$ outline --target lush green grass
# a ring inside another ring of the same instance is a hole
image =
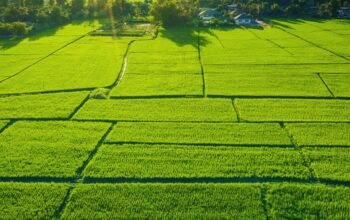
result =
[[[82,166],[84,161],[88,158],[89,154],[95,147],[110,125],[107,123],[94,123],[72,122],[35,122],[21,121],[16,123],[4,131],[0,136],[0,177],[57,177],[61,178],[68,177],[74,177],[78,168]]]
[[[52,219],[55,215],[57,211],[62,203],[66,194],[68,188],[67,184],[34,183],[33,183],[0,183],[0,207],[1,219]]]
[[[0,118],[4,119],[11,118],[68,118],[73,112],[78,105],[87,97],[88,93],[86,92],[73,92],[71,93],[60,93],[50,94],[28,95],[18,96],[0,97]]]
[[[167,143],[173,143],[177,144],[181,143],[198,144],[229,144],[240,145],[244,144],[251,145],[291,145],[290,141],[285,132],[280,128],[278,124],[255,124],[251,123],[247,124],[243,123],[134,123],[122,122],[117,124],[110,134],[107,138],[107,142],[116,142]]]
[[[322,74],[322,76],[325,81],[329,87],[336,97],[350,97],[350,86],[349,88],[350,82],[350,74]],[[349,72],[347,73],[350,73],[350,69]]]
[[[0,55],[0,80],[2,80],[12,76],[25,68],[35,62],[40,58],[38,55]]]
[[[214,73],[210,74],[206,73],[207,90],[207,94],[214,95],[253,96],[322,96],[320,97],[328,96],[332,96],[316,74],[295,74],[295,75],[279,73],[275,73],[263,74],[259,73],[253,74],[245,72],[231,74],[225,73]]]
[[[85,172],[85,177],[104,178],[199,178],[234,177],[239,178],[252,177],[250,178],[261,177],[300,178],[304,179],[308,178],[309,173],[307,167],[305,167],[299,154],[294,148],[249,147],[200,146],[155,145],[125,145],[105,145],[100,150]]]
[[[1,120],[0,123],[0,130],[5,127],[8,123],[8,121]]]
[[[236,116],[230,99],[190,99],[134,99],[126,100],[122,99],[114,100],[89,100],[79,112],[75,118],[80,119],[97,119],[135,121],[139,120],[142,121],[204,121],[208,122],[213,121],[236,121]]]
[[[280,74],[284,76],[288,74],[291,77],[295,77],[299,74],[306,75],[304,74],[327,73],[333,74],[336,73],[350,73],[350,64],[302,64],[294,65],[296,64],[284,65],[280,64],[266,65],[244,65],[240,64],[234,65],[204,65],[205,75],[216,73],[225,74],[240,74],[244,73],[249,74],[256,75],[260,74],[264,76]]]
[[[306,147],[302,149],[309,158],[311,162],[311,166],[315,172],[315,173],[318,178],[339,181],[350,181],[350,157],[349,159],[350,151],[350,147],[339,148],[335,147]]]
[[[281,20],[277,21],[276,25],[283,29],[296,35],[321,47],[341,55],[344,56],[350,56],[350,41],[348,36],[342,35],[343,31],[339,29],[348,30],[349,23],[342,20],[338,21],[334,20],[327,21],[326,24],[321,23],[316,21],[302,20],[301,19],[296,21],[290,22],[287,20],[285,21]],[[337,32],[333,32],[334,29],[338,29]],[[332,27],[331,29],[328,27]]]
[[[115,40],[110,37],[86,37],[70,45],[19,74],[19,75],[0,84],[0,93],[38,92],[39,91],[50,91],[80,88],[90,88],[108,86],[114,82],[120,71],[123,61],[123,54],[125,53],[127,45],[130,39]]]
[[[339,145],[343,146],[345,145],[350,147],[350,123],[317,123],[307,124],[301,123],[303,124],[287,124],[286,127],[293,136],[296,141],[298,145],[305,146],[332,146]]]
[[[203,95],[203,85],[198,52],[196,48],[198,41],[194,31],[188,28],[176,28],[174,29],[161,29],[159,35],[155,40],[147,41],[136,41],[130,48],[130,53],[128,57],[128,63],[125,75],[121,82],[111,93],[112,96],[144,96],[175,95]],[[145,46],[148,50],[146,51],[140,50],[139,46],[140,44]]]
[[[72,196],[63,215],[63,219],[94,219],[98,218],[103,219],[115,219],[119,218],[144,219],[150,218],[155,219],[220,219],[265,219],[264,214],[260,200],[260,190],[256,185],[230,184],[119,184],[115,185],[109,184],[86,184],[78,186],[74,192],[73,190]]]
[[[203,86],[202,81],[202,74],[173,74],[169,73],[161,74],[151,74],[145,73],[137,74],[133,73],[133,74],[128,73],[123,79],[119,85],[111,91],[111,96],[117,97],[122,96],[122,97],[143,96],[159,96],[163,95],[167,96],[176,95],[195,95],[199,96],[203,94],[202,90]]]
[[[329,100],[295,99],[272,99],[237,99],[237,103],[240,113],[242,119],[250,121],[311,121],[334,122],[332,121],[341,122],[350,122],[350,116],[350,100]]]
[[[335,187],[322,185],[282,184],[270,185],[267,196],[268,208],[268,212],[272,219],[350,219],[350,214],[349,212],[350,206],[349,202],[350,198],[350,189],[347,187]]]

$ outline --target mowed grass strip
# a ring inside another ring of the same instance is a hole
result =
[[[260,188],[256,185],[244,184],[119,184],[115,185],[111,184],[86,184],[78,186],[72,193],[71,197],[62,217],[64,219],[94,219],[98,218],[103,219],[109,218],[114,219],[124,218],[131,219],[191,219],[265,219],[264,213],[260,199]]]
[[[16,96],[0,97],[0,119],[19,118],[68,118],[73,112],[82,102],[87,96],[89,92],[72,92],[70,93],[41,94],[35,95],[28,95]]]
[[[287,124],[286,127],[293,136],[296,141],[298,145],[303,146],[350,146],[350,123],[309,123],[311,124],[305,123],[294,123],[292,124]]]
[[[197,99],[189,98],[187,99],[134,99],[96,100],[89,100],[78,113],[75,118],[78,119],[92,119],[111,120],[134,121],[202,121],[211,122],[222,121],[227,122],[232,121],[236,121],[236,116],[230,99]]]
[[[350,97],[350,74],[325,74],[320,75],[322,76],[322,77],[325,81],[330,89],[334,94],[337,97]],[[350,73],[350,69],[349,68],[349,73]]]
[[[84,176],[88,178],[161,178],[266,178],[292,178],[307,179],[309,175],[308,168],[304,164],[298,152],[292,148],[262,147],[236,147],[214,146],[188,146],[166,145],[149,145],[145,144],[129,145],[104,145],[87,168]]]
[[[287,121],[285,122],[296,121],[311,122],[315,121],[326,122],[350,122],[350,100],[323,100],[301,99],[277,99],[265,98],[263,99],[237,99],[236,102],[240,112],[241,119],[249,121]]]
[[[279,184],[275,185],[271,185],[268,190],[267,198],[268,208],[268,213],[271,217],[271,219],[350,219],[350,214],[349,210],[350,208],[350,188],[338,186],[329,186],[317,184],[318,185],[286,184]]]
[[[253,74],[245,72],[235,73],[230,74],[226,73],[221,74],[219,73],[205,73],[206,78],[207,94],[210,95],[221,95],[244,96],[307,96],[326,97],[330,97],[331,95],[316,74],[295,74],[295,75],[279,73],[267,73],[269,74],[257,73]]]
[[[59,208],[63,201],[65,196],[68,189],[68,184],[38,183],[13,183],[0,183],[0,207],[1,219],[52,219],[55,217],[55,213]]]
[[[336,181],[350,181],[350,157],[349,159],[350,151],[350,147],[336,148],[338,147],[304,147],[303,150],[308,158],[310,158],[311,166],[315,173],[318,178],[327,181],[327,180]]]
[[[291,145],[291,143],[285,132],[280,127],[278,124],[270,124],[262,123],[258,124],[248,123],[141,123],[119,122],[114,128],[107,138],[106,142],[139,143],[160,143],[189,144],[214,144],[245,145]]]
[[[76,176],[76,171],[88,157],[90,152],[93,150],[110,125],[107,123],[71,122],[41,122],[19,121],[14,124],[3,132],[0,136],[0,177],[17,177],[21,178],[26,177],[55,178],[71,178]]]

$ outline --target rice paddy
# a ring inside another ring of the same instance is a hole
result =
[[[272,26],[261,29],[239,28],[197,28],[193,27],[159,28],[156,37],[99,36],[89,34],[100,27],[96,22],[83,22],[70,24],[58,29],[45,31],[23,39],[0,39],[0,198],[1,219],[147,219],[151,218],[176,219],[349,219],[350,151],[350,41],[348,36],[349,22],[341,20],[271,20]]]

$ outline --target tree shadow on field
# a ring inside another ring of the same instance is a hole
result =
[[[192,47],[197,49],[199,45],[198,46],[199,43],[201,47],[204,47],[210,44],[215,43],[214,41],[219,40],[219,38],[215,32],[212,30],[229,31],[234,29],[232,28],[214,28],[216,29],[208,28],[204,28],[200,27],[200,28],[193,26],[183,26],[181,27],[164,27],[160,28],[159,33],[160,36],[170,40],[175,43],[180,47],[191,45]]]
[[[95,25],[94,24],[93,20],[74,20],[72,22],[58,26],[53,27],[37,31],[27,36],[10,37],[6,37],[0,38],[0,51],[2,50],[6,50],[11,48],[14,47],[20,43],[25,40],[28,40],[29,42],[33,42],[41,40],[42,38],[54,36],[65,36],[75,35],[73,34],[67,34],[57,35],[58,31],[63,29],[67,25],[79,26],[83,24],[85,22],[87,22],[86,25],[91,26]]]

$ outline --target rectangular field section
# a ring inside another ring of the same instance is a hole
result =
[[[6,183],[2,182],[0,185],[0,207],[1,219],[53,219],[60,206],[63,202],[65,196],[68,189],[68,184],[35,183]]]
[[[306,156],[310,158],[311,163],[311,167],[312,167],[317,177],[323,180],[340,181],[350,181],[350,157],[349,159],[350,151],[350,147],[343,147],[339,148],[335,147],[306,147],[302,149],[304,150]]]
[[[61,93],[49,94],[27,95],[16,96],[0,97],[0,119],[31,118],[48,118],[61,119],[68,118],[87,96],[89,94],[86,92],[74,92],[70,93]]]
[[[321,185],[283,184],[278,184],[270,186],[267,196],[268,213],[272,219],[350,219],[350,214],[349,212],[350,206],[349,202],[350,198],[350,189],[347,187],[340,187]]]
[[[104,219],[108,218],[117,219],[123,218],[134,219],[150,218],[163,219],[201,219],[206,218],[210,219],[214,218],[225,219],[265,219],[264,214],[260,200],[260,190],[258,186],[249,184],[155,184],[85,184],[79,186],[74,190],[67,206],[63,214],[63,219],[82,219],[98,217]]]
[[[24,178],[28,177],[57,178],[71,178],[77,176],[77,170],[82,166],[84,161],[88,158],[89,154],[95,147],[110,125],[106,123],[65,122],[35,122],[21,121],[17,122],[0,134],[0,177],[15,177]]]
[[[236,121],[236,116],[230,99],[195,99],[189,98],[187,99],[134,99],[96,100],[89,100],[77,114],[76,119],[92,119],[111,120],[134,121],[204,121],[209,122],[214,121],[224,121],[228,122],[232,121]]]
[[[230,145],[275,145],[279,146],[286,145],[292,145],[286,133],[282,130],[278,124],[266,123],[262,124],[246,123],[139,123],[119,122],[114,128],[111,133],[107,138],[106,142],[123,143],[162,143],[185,144],[214,144],[221,145],[225,144]]]
[[[126,144],[122,145],[104,145],[87,168],[84,176],[88,178],[138,178],[142,179],[147,178],[202,178],[206,179],[225,178],[294,178],[307,179],[309,175],[307,167],[303,165],[302,159],[297,151],[292,148],[266,147],[253,147],[211,146],[189,145],[185,146],[175,145],[152,145],[142,144],[130,145]]]
[[[293,136],[296,141],[298,145],[303,146],[350,146],[350,124],[348,123],[298,123],[288,124],[287,123],[286,127]]]
[[[301,99],[270,99],[237,99],[236,102],[239,109],[242,120],[251,121],[282,121],[291,122],[295,121],[312,122],[350,122],[350,100],[323,100]]]

